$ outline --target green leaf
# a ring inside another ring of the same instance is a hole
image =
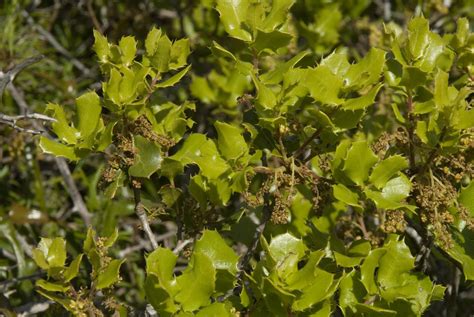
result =
[[[289,9],[292,7],[296,0],[274,0],[272,2],[271,9],[264,21],[262,27],[265,30],[273,30],[286,22]]]
[[[68,285],[57,283],[49,282],[45,280],[41,279],[40,279],[36,281],[36,286],[40,287],[45,290],[47,291],[56,292],[61,292],[63,293],[69,290],[70,286]]]
[[[188,66],[174,75],[167,79],[161,82],[157,83],[154,87],[155,88],[162,88],[169,87],[173,86],[183,78],[187,73],[191,67],[191,65],[188,65]]]
[[[380,189],[386,185],[387,181],[400,171],[408,167],[408,163],[406,159],[400,155],[394,155],[384,160],[379,162],[374,168],[369,178],[370,183],[372,183],[376,188]]]
[[[194,253],[188,267],[177,279],[180,290],[175,297],[175,300],[180,303],[184,311],[193,311],[210,303],[210,297],[214,291],[216,278],[216,271],[210,258],[204,254],[200,253]]]
[[[474,183],[472,180],[467,187],[462,189],[460,194],[458,200],[463,206],[467,208],[473,218],[474,216]]]
[[[133,36],[126,36],[121,38],[119,42],[119,46],[122,54],[121,57],[122,62],[125,66],[129,66],[133,61],[135,57],[137,49],[136,46],[137,46],[137,42],[135,40]]]
[[[410,211],[413,212],[416,210],[416,206],[410,205],[394,200],[389,199],[385,197],[384,196],[381,192],[369,190],[370,189],[365,189],[364,192],[367,197],[368,198],[374,201],[376,205],[378,208],[391,209],[405,209]]]
[[[48,250],[47,254],[46,259],[49,264],[50,267],[63,267],[67,256],[66,251],[66,241],[62,238],[58,237],[53,239],[52,239],[48,246]],[[41,241],[45,241],[46,242],[48,240],[43,240],[44,238],[43,237]]]
[[[474,232],[470,230],[464,229],[461,233],[455,230],[452,231],[452,235],[454,240],[454,246],[446,251],[453,259],[460,263],[463,269],[464,277],[468,280],[474,280]]]
[[[412,58],[415,60],[422,57],[425,49],[429,42],[429,21],[422,17],[416,17],[409,22],[408,27],[408,48]]]
[[[279,262],[283,261],[289,254],[293,254],[297,255],[298,259],[302,257],[306,251],[306,247],[302,240],[295,237],[288,233],[284,233],[286,234],[281,234],[272,238],[271,242],[269,246],[269,251],[273,259]]]
[[[349,69],[348,69],[344,79],[344,86],[359,89],[376,83],[379,81],[383,68],[385,64],[385,54],[386,54],[383,50],[375,48],[371,48],[368,54],[361,60],[358,63],[350,65]]]
[[[79,158],[76,154],[73,147],[70,147],[66,145],[53,141],[44,136],[41,136],[39,145],[43,153],[54,154],[52,155],[64,157],[72,161],[80,160],[79,159]]]
[[[183,164],[179,161],[166,156],[163,160],[162,165],[160,172],[161,175],[168,178],[171,182],[178,175],[183,172],[183,168],[184,168]]]
[[[349,205],[362,208],[362,207],[359,203],[359,195],[355,192],[352,191],[348,188],[342,184],[336,184],[332,186],[333,190],[333,194],[335,198]]]
[[[197,312],[196,317],[231,317],[235,316],[234,314],[229,311],[225,304],[221,303],[214,303],[202,309]]]
[[[0,237],[1,237],[7,240],[13,250],[16,260],[16,264],[18,267],[18,276],[21,277],[31,273],[28,272],[27,262],[25,258],[24,250],[19,241],[18,240],[18,234],[14,226],[9,222],[0,222]],[[43,255],[44,261],[42,263],[46,262],[45,257],[47,256],[47,252],[42,252],[39,250]],[[33,252],[33,258],[35,258]]]
[[[450,102],[448,94],[448,75],[447,73],[440,70],[439,69],[435,77],[434,99],[435,103],[438,108],[439,109],[441,109],[445,106],[449,105]]]
[[[339,283],[334,281],[334,274],[332,274],[319,268],[315,268],[314,273],[314,282],[309,286],[303,289],[300,297],[294,301],[292,305],[292,309],[296,311],[303,311],[311,307],[315,304],[329,297],[333,294],[336,289],[334,286]]]
[[[248,152],[248,147],[246,142],[242,134],[241,129],[232,125],[218,121],[213,124],[217,131],[218,136],[218,140],[217,144],[220,152],[226,159],[236,159]]]
[[[365,240],[355,240],[347,250],[345,246],[341,246],[344,248],[337,248],[338,250],[334,249],[334,255],[336,262],[339,266],[346,267],[353,267],[358,266],[363,259],[367,256],[370,251],[371,247],[369,242]]]
[[[78,274],[83,255],[81,252],[70,264],[69,267],[67,267],[63,274],[65,283],[66,282],[68,282],[75,278]]]
[[[426,84],[427,78],[427,74],[419,68],[418,67],[406,66],[407,67],[403,67],[403,71],[402,78],[400,82],[400,85],[405,86],[410,89],[414,89],[418,86],[422,86]]]
[[[210,179],[216,179],[229,168],[226,162],[221,158],[213,141],[207,139],[205,135],[196,133],[189,136],[184,143],[181,149],[174,155],[170,158],[174,160],[181,161],[184,165],[191,164],[197,164],[201,170],[204,176]]]
[[[187,64],[187,58],[190,53],[190,47],[189,40],[187,39],[181,39],[179,40],[174,42],[171,47],[170,53],[169,68],[173,70],[179,69]]]
[[[286,280],[289,290],[301,290],[311,285],[314,281],[314,271],[318,264],[324,256],[324,251],[320,250],[318,251],[314,251],[309,254],[308,260],[304,267],[290,275]]]
[[[364,109],[373,104],[375,100],[375,98],[378,92],[383,85],[384,84],[379,84],[375,86],[368,92],[364,95],[356,98],[348,99],[347,99],[343,105],[343,108],[347,110],[355,110]]]
[[[212,52],[215,56],[227,58],[235,62],[238,59],[234,56],[235,55],[215,41],[213,41],[211,46],[210,48]]]
[[[339,286],[339,304],[346,316],[351,315],[350,312],[357,311],[356,305],[361,302],[363,302],[364,297],[366,294],[364,287],[359,279],[358,275],[355,270],[343,277]]]
[[[109,44],[106,37],[105,37],[96,30],[94,28],[93,32],[94,38],[95,39],[94,44],[94,50],[100,61],[103,63],[107,62],[108,58],[109,57],[111,53]]]
[[[120,267],[125,260],[125,259],[120,260],[116,259],[110,262],[103,271],[99,273],[97,279],[96,288],[99,289],[107,288],[111,286],[120,280],[120,276],[119,273]]]
[[[36,264],[41,268],[45,270],[49,269],[49,264],[47,263],[45,254],[39,249],[36,248],[32,250],[32,257]]]
[[[178,257],[170,250],[165,248],[159,247],[147,256],[146,261],[146,271],[148,275],[155,275],[158,279],[161,285],[168,293],[173,294],[177,291],[177,287],[174,275],[174,270],[176,263]]]
[[[269,50],[275,53],[278,49],[282,47],[286,47],[290,42],[292,38],[293,38],[291,34],[286,33],[278,31],[265,32],[257,29],[256,37],[252,45],[259,53],[265,50]]]
[[[100,98],[95,92],[91,91],[82,95],[76,99],[77,112],[78,116],[78,128],[82,138],[85,138],[96,132],[97,126],[98,126],[101,112]]]
[[[327,66],[331,71],[333,74],[338,76],[339,77],[344,77],[350,67],[350,65],[347,58],[347,54],[344,52],[337,52],[335,51],[326,57],[321,61],[321,65]]]
[[[239,257],[235,253],[227,244],[222,238],[217,231],[205,230],[202,236],[196,243],[194,248],[194,252],[205,254],[211,261],[216,270],[226,270],[235,275],[237,272],[237,265]]]
[[[216,9],[219,13],[221,21],[227,33],[231,36],[240,39],[244,41],[251,41],[252,37],[250,33],[242,29],[242,22],[245,21],[249,4],[249,0],[217,0]]]
[[[155,53],[157,49],[158,45],[158,41],[160,38],[162,34],[161,30],[153,26],[153,27],[149,32],[145,40],[145,44],[146,54],[149,56],[153,56]]]
[[[365,258],[362,264],[360,269],[361,275],[361,281],[367,290],[368,294],[373,295],[378,293],[378,286],[375,280],[375,271],[378,267],[380,258],[386,253],[386,250],[382,248],[380,248],[370,251],[369,255]]]
[[[367,179],[369,174],[369,170],[378,162],[378,158],[372,151],[368,145],[366,141],[357,141],[353,142],[351,148],[347,151],[347,155],[344,162],[344,166],[343,171],[355,184],[359,185],[363,185]]]
[[[46,107],[46,112],[53,112],[53,116],[57,121],[52,123],[53,132],[57,135],[60,140],[68,144],[76,144],[78,135],[78,131],[74,128],[70,126],[63,108],[57,104],[49,103]]]
[[[311,97],[315,100],[320,102],[324,104],[337,105],[342,103],[343,99],[339,98],[340,89],[342,88],[343,84],[343,80],[339,77],[333,74],[330,69],[326,66],[321,65],[317,67],[306,71],[306,75],[303,79],[302,83],[309,91]]]
[[[154,55],[150,57],[151,64],[160,72],[164,72],[168,71],[172,44],[167,35],[163,34],[156,43],[156,50]]]
[[[394,201],[399,201],[406,198],[409,194],[411,190],[411,183],[407,176],[402,174],[398,177],[392,179],[386,183],[382,190],[382,196],[386,199]]]
[[[260,76],[260,80],[267,85],[275,85],[281,82],[290,70],[300,61],[310,53],[307,51],[303,51],[298,54],[292,58],[288,61],[277,65],[274,70],[265,73]]]
[[[259,78],[257,78],[252,72],[252,79],[256,87],[258,93],[257,96],[256,101],[257,99],[259,105],[263,106],[264,109],[272,109],[276,106],[277,102],[277,98],[274,92],[267,86],[261,82]]]
[[[148,140],[143,137],[139,135],[134,135],[134,143],[136,151],[134,164],[129,168],[129,173],[131,176],[148,178],[155,172],[160,168],[162,160],[161,152],[160,147],[153,142]]]

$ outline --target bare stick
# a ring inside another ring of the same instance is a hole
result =
[[[63,179],[66,185],[66,188],[70,196],[73,201],[75,208],[82,218],[87,227],[91,224],[91,215],[88,210],[80,193],[74,181],[67,163],[64,158],[56,157],[55,158],[56,163],[63,177]]]
[[[8,84],[14,80],[16,75],[24,69],[29,66],[39,61],[45,57],[42,55],[38,55],[27,59],[23,61],[19,64],[15,66],[4,74],[1,70],[0,73],[0,104],[2,104],[2,99],[3,93]]]
[[[150,227],[145,208],[142,202],[141,203],[140,188],[135,188],[132,184],[134,194],[135,206],[135,211],[141,223],[142,227],[151,243],[154,250],[158,248],[158,244],[154,235]]]
[[[88,210],[82,197],[76,185],[72,176],[68,165],[64,158],[59,157],[55,157],[55,161],[61,174],[65,184],[67,190],[73,202],[74,208],[79,214],[82,218],[87,227],[90,225],[92,216]],[[23,98],[21,94],[11,95],[17,103],[26,105],[27,108],[30,108],[26,102]],[[49,136],[49,135],[40,124],[36,121],[32,121],[33,125],[35,129],[41,131],[44,135]],[[33,118],[38,116],[38,114],[28,114],[25,116],[33,116]],[[47,116],[39,115],[43,120]],[[16,89],[12,82],[10,85]]]
[[[68,58],[75,67],[84,73],[84,75],[90,75],[90,70],[59,43],[53,35],[41,26],[35,23],[33,19],[28,13],[27,11],[23,11],[22,14],[26,18],[27,22],[43,36],[46,40],[48,42],[53,46],[56,51]]]

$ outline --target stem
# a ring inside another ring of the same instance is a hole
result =
[[[407,105],[408,117],[408,124],[409,146],[409,158],[410,170],[414,172],[416,162],[415,161],[414,137],[415,118],[413,114],[413,103],[412,96],[410,91],[408,91]]]
[[[318,137],[322,130],[323,129],[319,128],[299,147],[293,154],[293,157],[297,158],[305,149],[310,143]]]
[[[158,248],[158,244],[154,235],[150,227],[145,208],[142,202],[141,201],[140,189],[134,187],[133,189],[135,204],[135,211],[141,223],[142,227],[151,243],[152,247],[154,250]]]

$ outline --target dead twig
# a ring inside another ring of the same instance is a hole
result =
[[[43,36],[47,42],[51,44],[56,51],[68,58],[73,65],[82,72],[87,77],[91,72],[87,67],[76,58],[66,49],[60,44],[52,34],[41,26],[36,23],[26,10],[21,13],[26,19],[27,23],[29,24]]]
[[[5,73],[4,74],[1,70],[0,73],[0,104],[2,104],[2,98],[4,91],[9,83],[13,82],[17,74],[27,67],[39,61],[45,57],[42,55],[36,55],[38,56],[31,57],[21,62],[20,64],[16,65]]]
[[[135,212],[137,215],[141,223],[142,227],[142,228],[145,232],[152,246],[153,250],[157,249],[158,248],[158,244],[154,235],[152,231],[148,220],[146,211],[145,207],[141,201],[140,188],[135,188],[132,184],[133,189],[135,204]]]

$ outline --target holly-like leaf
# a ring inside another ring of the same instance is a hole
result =
[[[201,238],[197,241],[194,248],[194,252],[205,254],[212,262],[212,263],[217,270],[226,270],[235,275],[237,272],[237,263],[239,258],[231,248],[227,244],[222,238],[217,231],[205,230]]]
[[[70,287],[69,285],[65,284],[58,283],[52,282],[47,281],[42,279],[40,279],[36,281],[36,286],[37,286],[47,291],[56,292],[61,292],[63,293],[67,291]]]
[[[453,231],[454,246],[446,251],[454,260],[455,260],[462,265],[464,277],[468,280],[474,280],[474,232],[470,230],[465,229],[460,233],[456,231]]]
[[[160,38],[162,34],[161,30],[157,28],[154,26],[149,32],[145,40],[145,44],[146,54],[149,56],[153,56],[155,53],[157,49],[158,45],[158,41]]]
[[[66,282],[68,282],[75,278],[78,274],[83,255],[81,252],[75,259],[74,259],[66,269],[63,274],[65,283]]]
[[[207,255],[200,253],[193,253],[192,259],[188,267],[177,279],[180,290],[175,297],[175,300],[180,303],[184,311],[193,311],[210,303],[210,297],[214,291],[216,278],[216,271],[211,259]]]
[[[249,4],[249,0],[217,0],[216,9],[219,13],[221,21],[227,33],[231,36],[240,39],[244,41],[251,41],[252,37],[250,33],[243,29],[241,24],[245,21]]]
[[[372,89],[364,95],[356,98],[348,99],[347,99],[343,105],[343,108],[347,110],[357,110],[364,109],[373,104],[376,96],[378,92],[383,85],[384,84],[379,84],[375,86]]]
[[[122,54],[121,57],[122,62],[125,66],[129,66],[133,61],[135,57],[137,49],[136,46],[137,46],[137,42],[135,40],[133,36],[124,36],[126,37],[122,37],[119,43],[119,46]]]
[[[169,78],[161,82],[158,83],[153,87],[158,88],[162,88],[174,86],[177,83],[185,76],[191,67],[191,65],[190,65],[185,68]]]
[[[429,42],[429,21],[422,17],[416,17],[409,22],[408,27],[408,47],[411,57],[415,60],[419,58],[423,55],[425,49]]]
[[[125,260],[126,259],[118,260],[120,259],[115,259],[110,262],[103,270],[104,271],[99,272],[97,279],[96,286],[97,289],[101,289],[110,287],[114,284],[119,281],[120,277],[119,272],[121,266]]]
[[[472,180],[467,187],[462,189],[460,194],[458,200],[462,205],[468,209],[472,217],[474,217],[474,183]]]
[[[347,176],[351,180],[358,185],[363,185],[367,179],[369,174],[370,169],[378,162],[378,158],[372,151],[368,145],[366,141],[357,141],[353,142],[351,148],[347,151],[347,155],[344,162],[344,166],[343,171]]]
[[[97,126],[98,126],[101,112],[100,97],[94,92],[88,92],[76,99],[77,112],[78,116],[78,128],[82,138],[85,138],[96,132]]]
[[[309,91],[312,98],[324,104],[337,105],[342,103],[343,99],[339,98],[340,89],[342,88],[343,84],[343,80],[339,77],[333,74],[327,66],[321,65],[317,67],[306,71],[306,75],[302,82],[302,83]]]
[[[386,199],[394,201],[399,201],[407,197],[411,190],[411,183],[407,176],[403,175],[392,179],[386,183],[382,190],[382,196]]]
[[[400,171],[408,167],[408,163],[406,159],[400,155],[394,155],[382,161],[381,161],[375,166],[370,175],[369,180],[373,185],[379,189],[386,185],[387,181]]]
[[[239,128],[229,124],[217,121],[213,124],[217,131],[218,136],[218,140],[217,144],[220,152],[225,158],[230,159],[236,159],[248,152],[248,147],[246,142],[243,136],[242,137],[242,132]]]
[[[252,45],[259,53],[265,50],[269,50],[275,53],[278,49],[282,47],[286,47],[290,42],[293,37],[290,34],[279,31],[264,32],[258,29],[256,37]]]
[[[289,10],[295,2],[295,0],[276,0],[272,2],[271,10],[264,21],[262,27],[265,30],[273,30],[284,23],[287,19],[287,15]]]
[[[134,135],[134,143],[136,151],[134,164],[129,168],[129,173],[131,176],[138,177],[148,178],[155,172],[160,168],[162,160],[161,152],[160,147],[153,142],[139,135]]]
[[[44,153],[52,154],[56,156],[64,157],[70,160],[74,161],[79,160],[80,157],[76,154],[73,147],[62,144],[52,140],[44,136],[41,136],[39,145],[41,149]]]
[[[201,170],[203,175],[211,179],[215,179],[225,172],[229,168],[226,162],[221,158],[213,141],[209,140],[202,134],[195,133],[190,135],[189,137],[184,143],[181,149],[174,155],[170,158],[181,162],[185,165],[190,164],[197,164]]]
[[[359,195],[355,192],[352,191],[348,188],[342,184],[337,184],[333,185],[333,194],[335,198],[351,206],[359,207],[362,208],[362,207],[359,202]]]
[[[93,33],[95,41],[94,42],[94,50],[100,61],[103,63],[107,62],[108,58],[109,57],[111,53],[110,49],[110,45],[107,40],[107,38],[94,29]]]
[[[353,88],[358,89],[377,83],[379,81],[385,62],[385,53],[383,50],[375,48],[371,48],[368,54],[361,60],[358,63],[350,65],[344,78],[344,86]]]

